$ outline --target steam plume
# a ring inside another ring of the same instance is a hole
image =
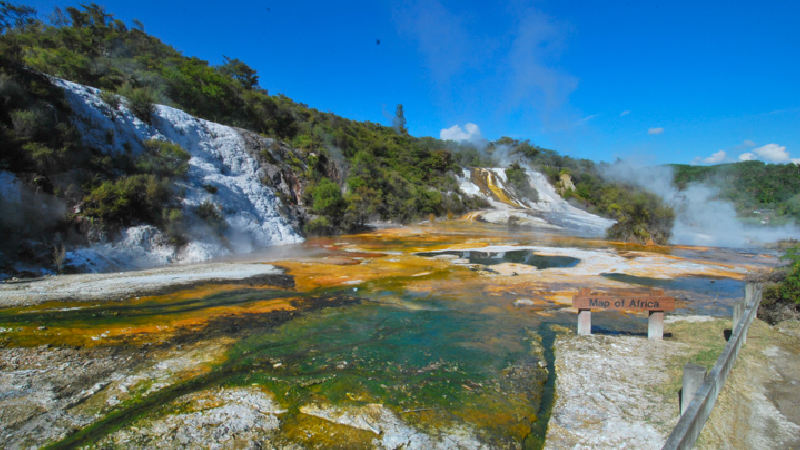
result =
[[[775,242],[781,239],[800,237],[800,229],[794,224],[779,226],[760,226],[743,223],[737,216],[734,206],[731,202],[719,198],[718,188],[701,183],[693,183],[681,192],[673,183],[674,176],[672,168],[667,166],[645,167],[622,161],[610,166],[604,175],[609,179],[633,184],[660,196],[675,209],[676,215],[671,242],[676,244],[718,246],[731,247],[750,247]]]

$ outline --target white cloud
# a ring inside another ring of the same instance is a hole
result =
[[[452,127],[446,128],[440,130],[440,139],[445,140],[458,141],[456,142],[466,141],[474,143],[477,143],[483,140],[479,126],[473,123],[466,123],[463,128],[458,125],[453,125]]]
[[[632,112],[629,110],[624,110],[618,115],[621,117],[623,117],[628,115]]]
[[[754,149],[753,152],[762,159],[768,162],[781,163],[785,163],[790,161],[790,158],[785,146],[782,146],[772,143]]]
[[[648,134],[651,135],[658,135],[663,133],[664,132],[664,128],[662,127],[654,127],[648,129]]]
[[[706,164],[718,164],[726,160],[727,156],[726,152],[724,150],[720,150],[708,157],[702,159],[702,162]]]
[[[742,161],[748,161],[757,159],[757,156],[753,153],[748,153],[750,152],[739,155],[739,160]]]

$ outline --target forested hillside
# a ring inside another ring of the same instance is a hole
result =
[[[226,59],[226,64],[216,67],[196,58],[187,57],[143,32],[141,26],[131,29],[95,4],[79,8],[66,8],[64,13],[57,12],[52,26],[29,18],[20,19],[3,37],[3,65],[8,79],[25,80],[30,69],[103,89],[110,102],[116,101],[112,93],[128,98],[135,113],[145,122],[149,121],[153,103],[172,105],[198,117],[247,129],[283,140],[307,155],[309,170],[300,174],[308,181],[307,198],[314,212],[321,214],[319,220],[307,226],[317,231],[358,228],[369,216],[405,221],[431,214],[459,213],[478,206],[459,194],[452,173],[456,168],[446,143],[436,139],[411,137],[404,130],[368,123],[359,123],[296,103],[282,95],[272,96],[259,86],[256,72],[238,59]],[[10,169],[26,158],[41,166],[41,152],[31,152],[24,135],[4,158],[3,164]],[[13,105],[13,115],[29,117],[44,130],[48,127],[41,108],[26,103]],[[58,142],[48,142],[55,159],[53,166],[75,166],[63,160],[59,147],[68,140],[54,137]],[[98,186],[80,182],[85,195]],[[345,185],[345,194],[330,188],[330,183]],[[11,117],[6,117],[10,133],[17,130]],[[113,167],[118,171],[127,172],[123,167]]]

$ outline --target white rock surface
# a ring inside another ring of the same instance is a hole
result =
[[[63,275],[50,277],[37,281],[24,283],[0,284],[0,306],[4,307],[16,305],[33,304],[70,298],[84,301],[107,300],[131,295],[157,291],[163,288],[204,282],[235,281],[257,276],[283,274],[282,270],[272,265],[256,263],[208,263],[200,265],[181,265],[156,268],[146,270],[119,273]]]
[[[95,264],[86,264],[87,269],[97,271],[114,270],[159,265],[171,262],[196,262],[231,253],[243,253],[267,246],[301,242],[303,238],[280,213],[280,200],[271,188],[262,184],[259,164],[246,150],[242,136],[236,129],[194,117],[180,110],[162,105],[155,105],[152,125],[144,123],[125,106],[125,101],[115,110],[100,98],[100,90],[53,77],[52,82],[65,90],[66,96],[77,118],[75,125],[81,132],[84,144],[115,153],[131,152],[136,155],[142,151],[144,142],[151,139],[167,140],[179,145],[191,154],[187,179],[180,185],[185,216],[190,216],[194,207],[209,201],[218,206],[228,229],[223,240],[201,230],[191,236],[192,241],[182,249],[167,250],[161,243],[165,241],[162,236],[152,230],[135,227],[123,232],[121,237],[112,242],[68,253],[68,260],[76,264],[92,260]],[[216,191],[213,195],[204,186]]]
[[[668,375],[662,370],[653,369],[665,366],[671,356],[685,350],[685,344],[666,341],[653,341],[631,336],[558,336],[556,343],[556,400],[549,423],[545,445],[546,449],[581,448],[617,448],[660,449],[678,418],[677,401],[665,397],[668,393],[659,391],[659,387],[669,383]]]
[[[248,443],[259,442],[279,428],[280,424],[277,415],[284,413],[273,400],[271,396],[256,388],[228,388],[218,392],[200,392],[183,396],[179,401],[188,403],[191,412],[167,415],[142,426],[133,426],[119,431],[104,439],[104,443],[127,446],[186,448],[245,448]]]
[[[465,429],[444,429],[437,435],[429,435],[408,425],[387,408],[379,404],[370,404],[362,406],[352,406],[348,407],[340,406],[310,404],[299,407],[302,413],[318,417],[331,422],[349,426],[377,434],[373,444],[376,448],[393,449],[426,449],[439,448],[443,449],[460,448],[474,449],[487,447],[476,439],[473,433]]]

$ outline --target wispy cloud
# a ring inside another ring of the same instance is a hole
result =
[[[484,26],[483,18],[474,16],[468,11],[446,6],[439,0],[413,0],[394,10],[394,19],[399,32],[417,45],[424,68],[429,70],[438,93],[448,108],[463,107],[464,99],[475,98],[483,108],[516,115],[536,125],[553,128],[567,128],[575,125],[581,116],[571,111],[568,103],[569,97],[576,88],[579,80],[557,66],[560,55],[565,48],[569,26],[559,22],[532,7],[499,9],[498,14],[503,22],[503,27]],[[456,91],[461,99],[455,100]]]
[[[623,117],[628,115],[632,112],[629,110],[624,110],[618,115],[621,117]]]
[[[753,141],[749,139],[744,139],[741,145],[745,147],[755,147],[757,144]]]
[[[648,129],[648,134],[651,135],[659,135],[663,133],[664,132],[664,128],[662,127],[653,127]]]
[[[598,115],[600,114],[592,114],[581,118],[575,122],[575,125],[582,125],[600,116]]]
[[[452,77],[461,72],[470,62],[471,57],[476,56],[473,50],[481,48],[474,46],[473,39],[462,19],[457,15],[449,11],[438,1],[433,0],[428,2],[417,1],[404,3],[403,7],[395,10],[395,21],[400,32],[415,41],[435,81],[442,85],[446,85]]]
[[[552,121],[554,115],[566,104],[571,93],[577,88],[578,79],[558,68],[556,62],[565,47],[565,27],[534,8],[530,8],[519,13],[513,40],[507,58],[511,77],[506,96],[517,106],[540,104],[542,108],[539,112],[545,122]]]

